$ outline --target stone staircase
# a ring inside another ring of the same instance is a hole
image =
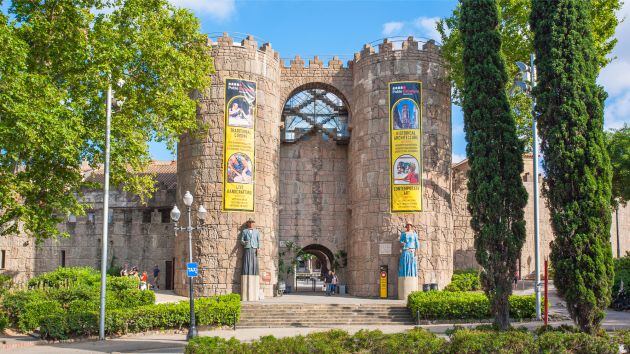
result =
[[[240,320],[237,327],[242,328],[271,327],[333,327],[345,325],[410,325],[414,324],[413,320],[409,311],[405,306],[397,304],[288,304],[242,303]]]

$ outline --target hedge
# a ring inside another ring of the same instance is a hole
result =
[[[26,333],[38,329],[42,338],[51,339],[63,339],[76,336],[89,336],[98,333],[100,289],[100,274],[94,269],[86,267],[60,268],[55,271],[37,276],[29,281],[29,289],[6,294],[2,299],[0,313],[0,325],[5,322],[10,326]],[[138,289],[138,281],[132,278],[122,277],[108,277],[106,303],[107,312],[105,322],[107,335],[113,335],[159,329],[181,328],[189,325],[189,301],[166,304],[155,304],[155,294],[151,291],[142,291]],[[196,300],[196,309],[197,323],[202,326],[233,325],[240,315],[240,296],[236,294]]]
[[[488,300],[484,293],[476,292],[458,292],[436,291],[431,291],[427,292],[413,292],[408,297],[407,306],[414,317],[426,320],[434,320],[443,319],[447,320],[458,319],[487,319],[491,318],[490,307]],[[510,316],[514,319],[530,319],[535,317],[535,295],[514,295],[509,298],[510,306]]]
[[[185,300],[177,303],[170,303],[146,305],[128,309],[116,309],[107,311],[105,321],[105,331],[107,335],[117,335],[141,332],[152,330],[177,329],[188,327],[189,323],[189,302]],[[71,305],[62,321],[50,321],[40,328],[40,333],[43,338],[54,339],[62,339],[70,337],[95,335],[98,331],[98,324],[99,314],[98,307],[90,308],[91,304],[76,302]],[[237,322],[240,316],[240,294],[231,294],[195,300],[195,313],[197,326],[210,326],[233,325]]]
[[[481,290],[481,284],[479,275],[479,271],[475,269],[465,269],[467,270],[456,271],[452,276],[451,281],[444,289],[444,291],[476,291]]]
[[[379,330],[372,331],[362,330],[352,335],[340,330],[334,330],[278,339],[272,336],[266,336],[249,343],[241,342],[233,338],[228,340],[217,337],[198,337],[189,341],[185,349],[185,354],[218,353],[258,353],[262,354],[289,353],[442,353],[470,354],[485,353],[565,353],[611,354],[618,352],[618,344],[623,343],[619,338],[623,336],[609,336],[605,334],[597,337],[581,333],[570,333],[559,331],[547,331],[537,335],[526,331],[514,330],[499,332],[491,330],[467,329],[460,328],[450,332],[448,341],[423,329],[416,328],[404,333],[384,334]]]

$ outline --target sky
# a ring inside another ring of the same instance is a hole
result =
[[[366,43],[374,42],[386,37],[411,35],[439,40],[439,36],[435,28],[435,23],[439,18],[449,16],[456,5],[457,0],[330,0],[326,1],[316,0],[289,1],[273,0],[170,0],[174,5],[191,9],[200,19],[203,31],[215,35],[222,32],[236,32],[250,34],[258,38],[259,44],[269,41],[282,58],[293,58],[297,53],[306,60],[315,56],[339,55],[345,62]],[[605,127],[618,129],[630,121],[630,19],[619,25],[615,34],[619,41],[612,55],[617,58],[602,71],[599,80],[609,94],[605,109]],[[463,129],[463,114],[459,107],[453,105],[452,114],[453,136],[453,162],[464,160],[466,146]],[[151,153],[154,159],[166,160],[174,157],[162,144],[151,144]],[[630,0],[626,2],[619,14],[619,18],[630,18]]]

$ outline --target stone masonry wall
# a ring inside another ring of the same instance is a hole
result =
[[[298,246],[303,247],[313,244],[321,245],[329,249],[333,254],[340,250],[346,250],[348,214],[347,177],[348,167],[348,156],[347,145],[340,145],[331,140],[324,141],[321,133],[313,133],[294,143],[282,143],[280,150],[280,216],[279,241],[294,241]],[[339,273],[340,283],[346,283]]]
[[[265,296],[271,296],[277,277],[276,266],[278,250],[277,245],[278,221],[278,172],[280,137],[280,113],[281,105],[279,100],[280,64],[279,56],[266,44],[259,48],[252,36],[235,45],[232,38],[225,34],[215,43],[210,43],[216,72],[212,77],[212,83],[199,100],[198,117],[209,129],[198,137],[183,136],[178,146],[178,191],[177,198],[181,211],[185,210],[181,200],[188,189],[196,199],[192,209],[197,210],[199,204],[203,203],[208,211],[206,223],[212,227],[208,230],[194,233],[193,242],[194,259],[200,264],[200,276],[195,279],[195,290],[198,295],[205,296],[235,292],[239,294],[242,263],[242,247],[238,240],[239,232],[249,218],[254,218],[262,237],[262,247],[259,251],[259,263],[261,275],[261,283]],[[222,173],[222,161],[224,122],[224,86],[226,78],[240,78],[257,82],[257,96],[255,144],[256,148],[255,165],[255,213],[221,212],[221,203],[223,190]],[[187,294],[187,279],[185,275],[185,263],[188,258],[188,238],[181,232],[175,245],[176,263],[176,293]]]
[[[463,161],[453,168],[453,208],[454,230],[454,269],[476,268],[478,265],[475,259],[474,238],[473,231],[470,226],[470,216],[468,212],[466,199],[467,195],[466,176],[469,169],[467,161]],[[533,276],[535,271],[534,217],[533,174],[532,156],[527,154],[523,156],[524,164],[524,171],[522,175],[523,183],[528,193],[528,202],[525,209],[526,231],[526,240],[523,246],[520,261],[520,268],[522,277]],[[554,238],[550,220],[550,214],[545,202],[545,198],[540,194],[539,207],[539,228],[541,259],[541,270],[544,265],[544,260],[549,258],[550,244]],[[630,206],[620,208],[619,214],[620,224],[621,254],[630,251],[630,238],[628,234],[630,227]],[[617,256],[617,243],[615,217],[613,212],[611,230],[611,240],[613,256]],[[543,178],[539,175],[539,185],[542,189]]]
[[[438,48],[433,42],[428,42],[422,48],[411,38],[402,44],[402,50],[393,50],[393,44],[386,41],[379,46],[378,54],[369,44],[355,57],[353,68],[354,85],[353,90],[351,136],[349,154],[349,192],[352,211],[348,243],[348,271],[350,292],[360,296],[378,296],[378,271],[380,265],[389,265],[389,296],[396,296],[398,260],[400,251],[398,232],[407,220],[417,226],[420,238],[419,263],[419,283],[438,283],[440,288],[449,283],[452,272],[452,228],[450,189],[451,157],[451,132],[450,87]],[[390,187],[389,182],[389,147],[388,82],[405,80],[422,81],[422,93],[423,165],[422,178],[424,186],[423,203],[423,212],[411,214],[389,214]],[[379,254],[380,244],[391,246],[392,254]]]

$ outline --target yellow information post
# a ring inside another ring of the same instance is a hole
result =
[[[386,265],[381,265],[380,268],[380,277],[379,275],[380,283],[379,292],[380,298],[384,299],[388,298],[388,266]]]
[[[389,82],[390,144],[390,182],[391,190],[390,197],[391,201],[390,205],[392,213],[422,212],[422,122],[421,99],[421,82]]]

